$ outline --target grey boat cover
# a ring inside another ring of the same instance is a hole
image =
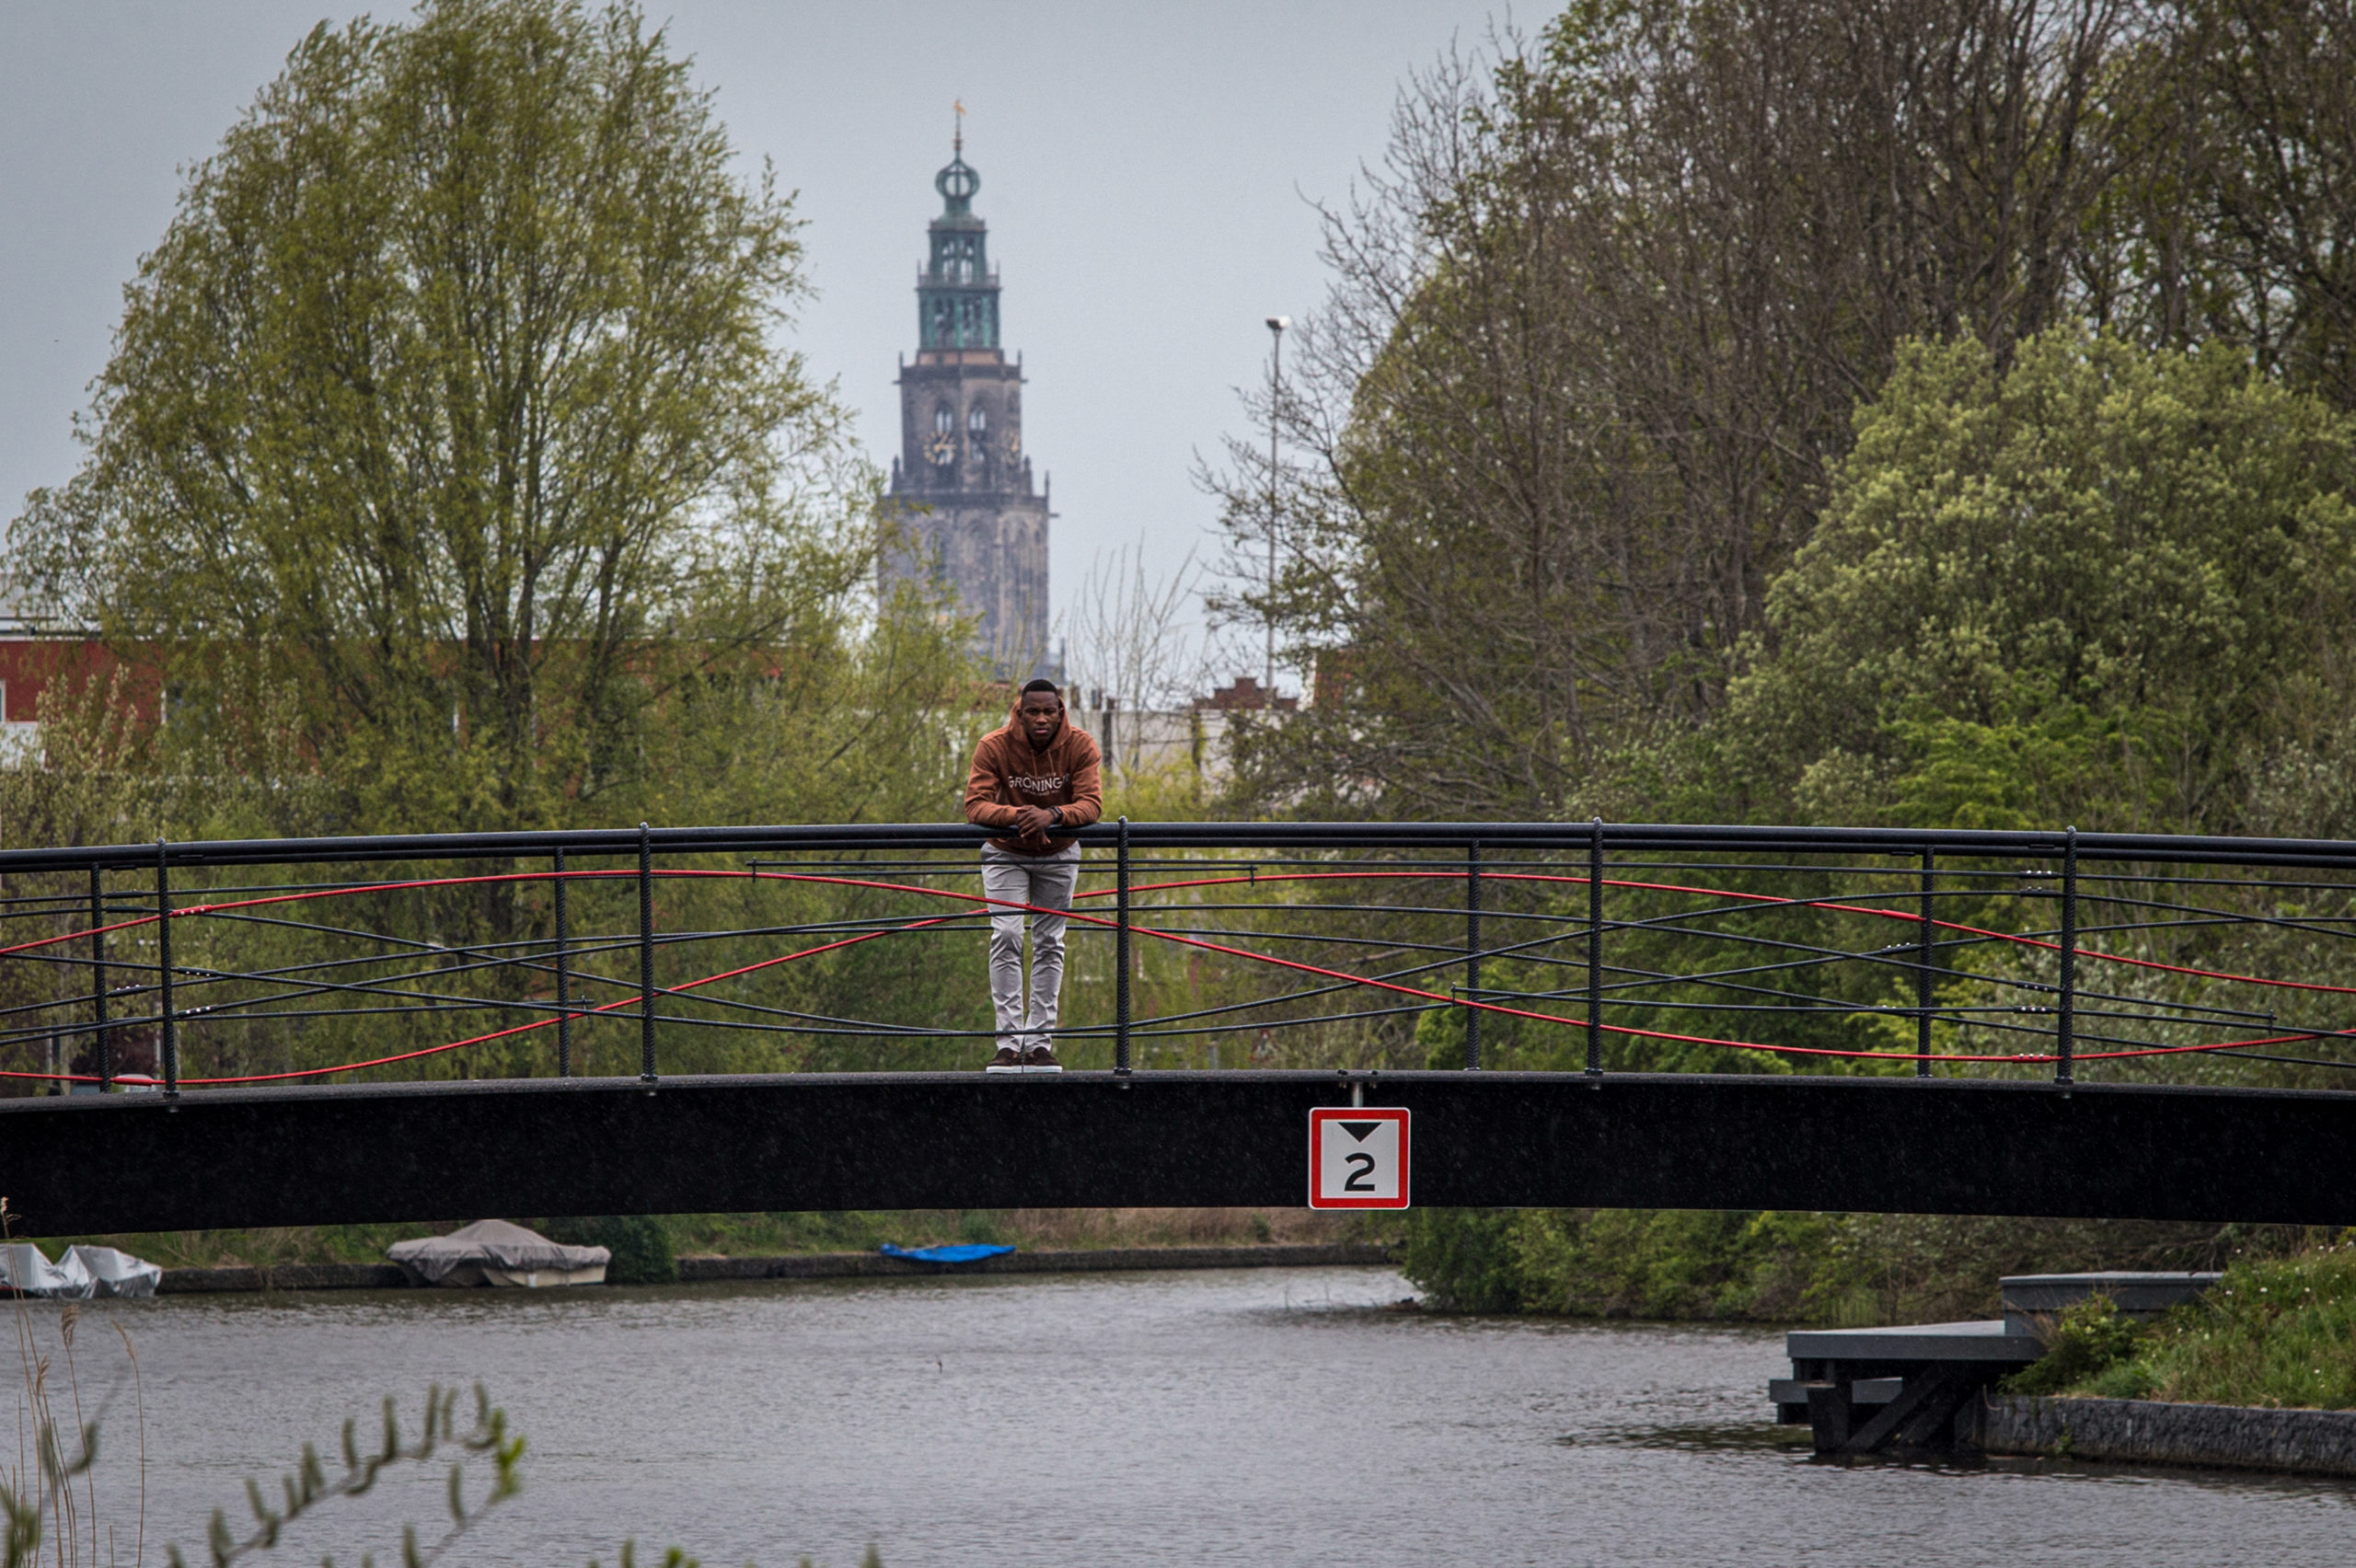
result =
[[[61,1262],[69,1267],[77,1262],[90,1276],[96,1297],[146,1297],[156,1296],[164,1270],[158,1265],[110,1247],[75,1244]]]
[[[70,1299],[90,1299],[95,1294],[96,1285],[87,1266],[69,1251],[59,1262],[52,1262],[37,1245],[29,1242],[14,1242],[0,1245],[0,1286],[26,1296]]]
[[[579,1270],[607,1264],[611,1255],[607,1248],[572,1246],[555,1242],[512,1222],[493,1219],[475,1222],[445,1236],[401,1241],[387,1249],[390,1260],[426,1283],[438,1284],[449,1272],[465,1265],[488,1266],[517,1273]]]

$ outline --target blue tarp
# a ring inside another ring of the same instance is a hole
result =
[[[961,1244],[934,1246],[909,1250],[886,1242],[879,1249],[884,1256],[937,1263],[967,1263],[1014,1251],[1015,1248],[1009,1245],[987,1244]]]

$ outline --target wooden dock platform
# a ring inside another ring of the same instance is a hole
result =
[[[1785,1339],[1793,1376],[1771,1380],[1768,1392],[1779,1424],[1810,1425],[1815,1451],[1821,1456],[1854,1456],[1894,1447],[1904,1450],[1951,1451],[1979,1447],[1984,1392],[1991,1385],[2041,1357],[2052,1322],[2062,1311],[2097,1294],[2108,1297],[2127,1315],[2148,1318],[2199,1295],[2220,1276],[2210,1273],[2097,1273],[2008,1276],[2000,1283],[2004,1317],[1991,1320],[1844,1330],[1794,1330]]]

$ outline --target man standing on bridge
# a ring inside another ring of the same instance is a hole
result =
[[[1071,724],[1055,684],[1037,678],[1024,686],[1008,723],[982,738],[972,761],[964,801],[965,818],[976,825],[1011,831],[985,844],[982,852],[983,892],[990,903],[989,976],[999,1046],[987,1070],[1061,1070],[1051,1043],[1057,1017],[1067,918],[1080,869],[1080,847],[1067,832],[1093,824],[1101,818],[1100,751],[1092,738]],[[1026,918],[1032,936],[1032,963],[1026,1011],[1022,950]]]

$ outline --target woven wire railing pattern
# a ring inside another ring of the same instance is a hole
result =
[[[1056,1043],[1068,1066],[1128,1071],[1249,1066],[1868,1073],[2356,1088],[2356,844],[2131,836],[1556,824],[1114,824],[1088,831]],[[632,830],[107,847],[0,853],[0,1080],[20,1093],[447,1078],[821,1070],[944,1070],[978,1066],[992,1036],[983,944],[993,911],[976,875],[979,833],[950,825]]]

